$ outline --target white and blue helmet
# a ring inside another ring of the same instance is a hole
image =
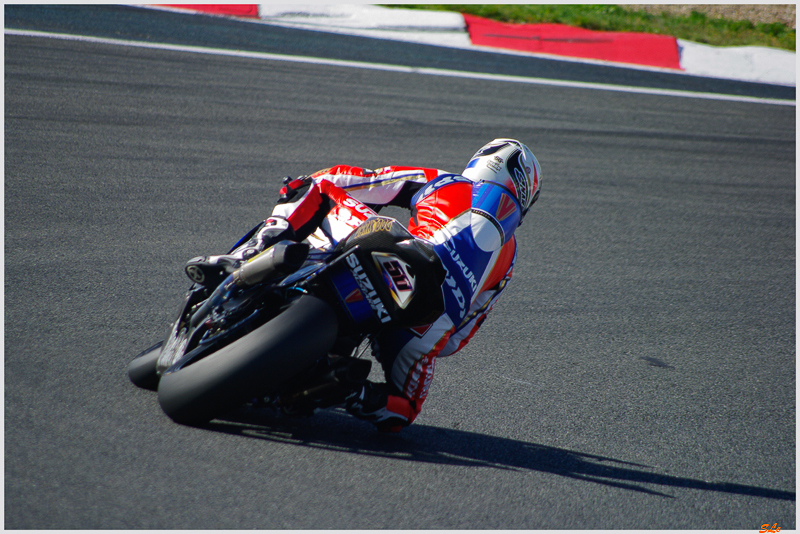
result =
[[[488,143],[475,153],[462,173],[463,176],[476,182],[493,182],[501,185],[514,195],[519,203],[523,216],[538,198],[540,192],[541,172],[540,166],[536,158],[527,146],[516,140],[500,138]]]

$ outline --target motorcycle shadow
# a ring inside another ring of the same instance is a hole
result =
[[[712,482],[657,473],[651,467],[611,458],[505,438],[452,429],[415,424],[396,434],[379,434],[371,424],[355,419],[341,409],[329,409],[304,419],[289,418],[273,411],[247,408],[208,423],[206,429],[233,435],[301,446],[413,462],[541,472],[667,498],[675,497],[664,492],[673,487],[792,501],[796,500],[795,492],[727,482]]]

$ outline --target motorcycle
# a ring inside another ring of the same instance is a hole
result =
[[[349,235],[327,250],[311,247],[308,241],[300,243],[285,241],[273,245],[228,274],[219,284],[194,282],[189,289],[165,340],[139,354],[128,366],[129,379],[138,387],[156,391],[161,409],[176,423],[198,426],[252,402],[274,407],[289,415],[305,415],[343,403],[346,394],[367,380],[372,362],[363,358],[362,348],[387,328],[411,328],[432,323],[445,310],[441,286],[447,274],[431,243],[415,238],[396,219],[374,215],[357,225]],[[233,247],[231,252],[258,232],[263,224],[255,227]]]

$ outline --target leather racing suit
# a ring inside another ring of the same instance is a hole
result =
[[[408,228],[413,236],[431,242],[447,273],[442,288],[446,312],[430,325],[411,329],[394,329],[386,331],[373,342],[373,354],[382,365],[388,390],[368,407],[363,394],[347,407],[351,414],[373,421],[381,430],[396,431],[414,421],[426,399],[434,372],[436,358],[451,355],[465,346],[481,325],[511,278],[516,255],[516,240],[513,234],[521,218],[520,204],[502,186],[484,182],[476,183],[462,176],[428,168],[389,166],[375,170],[339,165],[290,182],[281,189],[281,197],[268,221],[287,221],[297,240],[308,239],[312,246],[322,248],[332,247],[383,206],[396,206],[412,210]]]

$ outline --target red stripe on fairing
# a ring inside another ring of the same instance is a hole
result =
[[[615,32],[595,31],[558,24],[515,24],[503,23],[465,14],[464,16],[471,42],[476,45],[507,49],[635,64],[680,70],[680,51],[675,37],[635,32]]]
[[[352,303],[364,300],[364,297],[361,291],[357,287],[345,298],[345,302],[349,304]]]

